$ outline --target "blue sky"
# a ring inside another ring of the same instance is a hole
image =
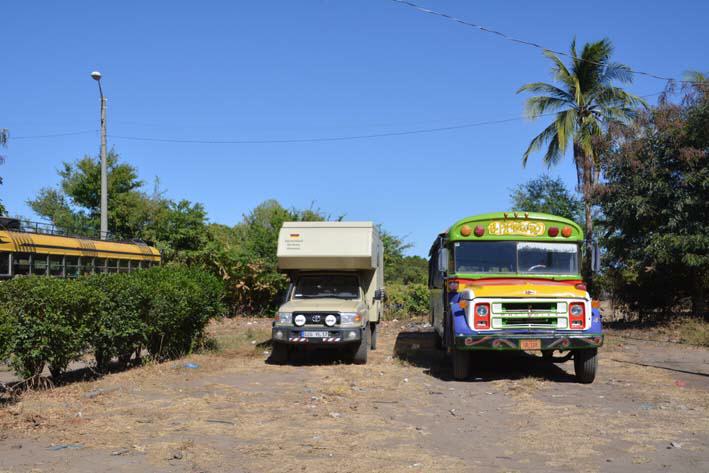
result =
[[[326,0],[241,2],[128,1],[14,2],[4,5],[0,25],[1,61],[0,127],[10,129],[11,137],[0,172],[4,179],[0,195],[11,214],[32,215],[25,202],[43,187],[57,185],[60,163],[99,153],[97,132],[53,138],[18,139],[29,136],[98,129],[98,90],[88,73],[100,69],[109,103],[108,135],[213,140],[297,139],[383,133],[510,118],[522,115],[524,97],[514,93],[522,83],[549,79],[549,62],[537,51],[386,0],[332,1]],[[435,234],[463,216],[509,208],[509,189],[545,172],[537,155],[522,169],[521,156],[529,141],[545,123],[521,121],[435,133],[346,141],[287,144],[188,144],[145,142],[109,137],[109,145],[138,169],[150,192],[155,175],[169,197],[203,202],[212,221],[233,225],[255,205],[271,197],[296,208],[315,206],[330,214],[353,220],[373,220],[414,244],[411,254],[425,255]],[[679,0],[671,2],[647,1],[537,2],[531,10],[527,1],[446,1],[420,3],[555,49],[566,50],[574,34],[580,42],[609,37],[616,46],[615,59],[638,69],[678,78],[687,69],[707,69],[705,36],[709,2]],[[640,95],[661,91],[664,82],[638,76],[630,91]],[[569,161],[549,171],[574,185],[573,167]]]

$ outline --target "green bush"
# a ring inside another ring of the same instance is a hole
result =
[[[123,365],[127,364],[134,352],[139,352],[146,343],[148,312],[150,305],[150,295],[142,281],[134,274],[101,274],[85,278],[86,284],[101,292],[102,297],[99,302],[95,316],[89,323],[91,329],[89,337],[90,343],[93,348],[97,367],[99,371],[104,371],[113,357],[117,357]]]
[[[88,345],[88,328],[86,322],[94,317],[100,297],[100,293],[79,280],[70,280],[41,277],[19,277],[2,284],[0,292],[0,301],[3,317],[3,336],[7,336],[4,350],[9,356],[11,365],[23,379],[36,379],[47,364],[53,376],[59,376],[66,368],[71,361],[79,358]]]
[[[70,362],[90,350],[94,351],[98,369],[105,369],[110,360],[116,357],[125,363],[145,346],[155,358],[178,357],[190,352],[203,334],[209,320],[223,314],[224,285],[220,279],[204,271],[180,266],[158,267],[127,274],[110,274],[86,276],[76,279],[61,279],[45,277],[18,277],[0,284],[0,361],[8,360],[18,375],[24,379],[37,380],[47,365],[55,378],[61,375]]]
[[[386,286],[385,318],[389,319],[398,318],[408,318],[429,313],[429,302],[430,292],[427,286],[423,284],[391,284]]]

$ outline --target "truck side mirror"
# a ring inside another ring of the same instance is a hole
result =
[[[376,291],[375,289],[374,298],[372,298],[376,301],[383,301],[385,297],[385,293],[384,289],[377,289]]]
[[[592,248],[592,269],[593,273],[597,274],[600,272],[601,264],[601,256],[599,246],[597,241],[594,241]]]
[[[448,271],[448,267],[449,253],[447,248],[441,248],[438,253],[437,264],[438,262],[438,271],[444,273]]]

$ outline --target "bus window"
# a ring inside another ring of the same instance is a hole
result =
[[[95,273],[105,273],[106,271],[106,267],[107,259],[105,258],[94,258],[94,269]]]
[[[119,268],[119,272],[129,272],[129,260],[118,260]]]
[[[82,275],[87,274],[92,274],[93,272],[93,258],[87,257],[81,257],[81,273]]]
[[[151,262],[149,261],[142,261],[141,264],[141,268],[146,269],[150,268],[151,266]]]
[[[47,261],[47,255],[43,255],[33,254],[32,257],[32,264],[31,273],[34,275],[47,275],[47,270],[48,266]]]
[[[10,276],[11,272],[10,269],[10,265],[11,253],[7,252],[0,252],[0,276]]]
[[[114,259],[107,259],[108,263],[107,267],[109,273],[116,273],[118,270],[118,261]]]
[[[30,253],[15,253],[13,256],[13,275],[26,275],[30,274]]]
[[[49,255],[49,275],[53,276],[57,276],[61,277],[64,276],[64,257],[60,255]]]
[[[65,256],[65,277],[76,277],[79,273],[79,257],[73,256]]]

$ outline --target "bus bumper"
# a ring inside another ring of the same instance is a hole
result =
[[[593,334],[578,332],[556,333],[539,333],[509,334],[496,332],[498,333],[482,334],[478,333],[469,335],[463,334],[456,334],[454,341],[454,348],[460,350],[490,350],[503,351],[515,350],[522,351],[571,350],[595,348],[602,346],[604,338],[603,334]]]

